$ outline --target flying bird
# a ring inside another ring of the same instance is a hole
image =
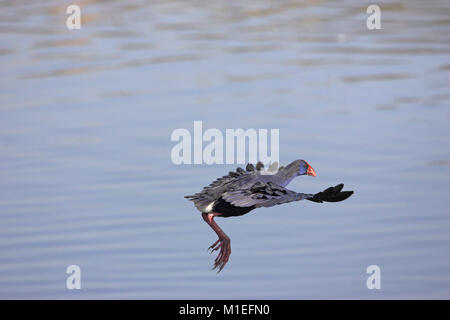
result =
[[[214,220],[215,217],[222,217],[241,216],[259,207],[270,207],[294,201],[307,200],[319,203],[326,202],[337,202],[345,200],[352,195],[354,191],[341,191],[344,185],[340,184],[315,194],[298,193],[285,188],[294,178],[303,175],[316,176],[314,169],[304,160],[296,160],[285,167],[278,168],[278,163],[272,163],[268,170],[264,170],[264,166],[260,161],[255,166],[249,163],[245,170],[238,167],[235,172],[231,171],[226,175],[214,181],[200,192],[193,195],[184,196],[194,203],[195,207],[201,212],[204,220],[217,234],[218,240],[207,249],[213,252],[220,249],[214,263],[213,269],[217,268],[219,273],[228,262],[231,252],[230,239]]]

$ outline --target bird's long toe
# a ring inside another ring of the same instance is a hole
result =
[[[207,250],[211,252],[209,253],[211,253],[219,249],[220,247],[220,241],[222,240],[218,239],[216,242],[209,247],[208,248]]]
[[[228,239],[219,239],[220,244],[219,244],[215,250],[220,249],[219,253],[216,258],[212,269],[218,269],[217,273],[218,272],[219,272],[224,268],[228,261],[231,254],[231,247],[230,240]]]

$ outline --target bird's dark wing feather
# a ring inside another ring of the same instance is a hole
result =
[[[346,199],[351,196],[354,192],[352,191],[341,191],[344,185],[343,184],[339,184],[333,187],[330,187],[323,191],[315,194],[311,197],[306,200],[309,200],[315,202],[321,203],[325,201],[326,202],[337,202],[342,201]]]
[[[312,197],[312,195],[297,193],[271,182],[263,183],[265,182],[257,182],[249,188],[225,192],[222,196],[222,199],[235,206],[240,207],[248,207],[255,206],[256,208],[261,207],[270,207],[281,204],[304,199],[308,197]]]

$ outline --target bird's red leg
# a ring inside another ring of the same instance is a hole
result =
[[[228,261],[231,254],[231,250],[230,239],[217,224],[213,219],[216,216],[221,214],[215,213],[202,213],[202,216],[206,223],[215,231],[219,238],[215,243],[208,248],[212,252],[220,249],[218,256],[216,257],[213,269],[218,268],[218,273],[222,270]]]

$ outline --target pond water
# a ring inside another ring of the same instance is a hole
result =
[[[381,30],[368,30],[366,25],[368,1],[216,1],[81,1],[82,29],[69,31],[66,27],[68,1],[0,2],[0,242],[0,299],[21,298],[94,299],[105,298],[150,299],[334,299],[450,298],[450,151],[449,147],[450,129],[450,1],[381,1]],[[185,196],[194,193],[238,165],[174,165],[170,156],[175,143],[169,137],[177,127],[193,131],[194,120],[202,121],[204,128],[280,129],[280,162],[284,165],[296,159],[306,159],[317,172],[317,177],[299,177],[288,186],[297,192],[314,193],[341,182],[356,194],[344,202],[321,204],[304,201],[253,211],[245,216],[215,220],[232,239],[232,255],[229,263],[220,274],[210,270],[215,256],[205,251],[217,238]],[[77,264],[81,269],[81,290],[66,289],[66,267]],[[381,290],[368,290],[366,267],[377,264],[381,270]]]

